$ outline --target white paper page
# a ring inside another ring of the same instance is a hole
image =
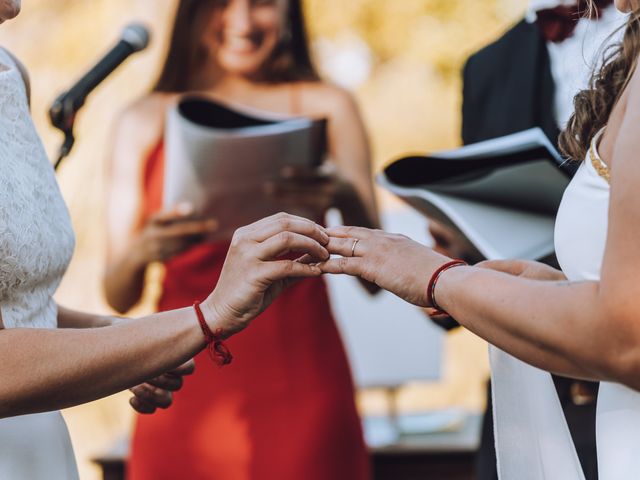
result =
[[[554,219],[547,215],[524,212],[475,202],[433,193],[420,188],[401,188],[387,182],[383,177],[379,177],[379,184],[411,203],[414,208],[431,215],[435,209],[448,219],[450,226],[457,228],[470,243],[487,259],[507,259],[512,258],[537,260],[553,253]]]
[[[562,158],[541,129],[537,127],[531,129],[505,136],[469,145],[448,151],[436,153],[431,156],[445,159],[449,158],[458,159],[471,158],[481,156],[498,156],[522,151],[538,146],[544,146],[550,151],[558,163],[562,163]]]
[[[277,177],[285,166],[311,166],[318,154],[311,152],[310,128],[313,120],[297,119],[285,123],[231,130],[217,130],[200,126],[189,121],[179,115],[175,107],[169,111],[165,136],[165,179],[163,205],[168,209],[181,202],[190,202],[198,214],[216,219],[221,227],[212,238],[229,238],[237,228],[283,210],[299,215],[308,216],[310,212],[284,205],[266,195],[263,188],[267,180]]]
[[[554,251],[553,238],[555,220],[547,216],[513,210],[425,192],[419,196],[428,200],[445,212],[465,235],[487,259],[527,259],[534,260],[550,255]]]

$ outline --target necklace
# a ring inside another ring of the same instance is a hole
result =
[[[603,130],[601,130],[596,136],[592,142],[589,150],[589,154],[590,160],[594,168],[600,177],[604,179],[608,183],[610,183],[610,168],[603,162],[598,153],[596,149],[597,140],[600,136]]]

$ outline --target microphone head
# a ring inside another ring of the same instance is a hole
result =
[[[150,37],[149,30],[144,25],[137,23],[131,23],[125,27],[122,33],[122,40],[129,44],[135,52],[145,49],[148,46]]]

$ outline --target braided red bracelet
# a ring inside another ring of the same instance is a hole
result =
[[[220,366],[224,366],[229,364],[233,361],[233,356],[222,339],[223,331],[220,327],[214,332],[212,332],[207,323],[200,307],[200,302],[196,301],[193,306],[195,311],[201,328],[206,340],[207,350],[212,360]]]
[[[435,299],[435,289],[440,276],[446,271],[452,268],[462,266],[468,266],[467,262],[460,260],[455,260],[448,262],[441,266],[432,274],[427,287],[427,301],[435,311],[431,314],[434,316],[439,315],[447,315],[446,311],[439,307]]]

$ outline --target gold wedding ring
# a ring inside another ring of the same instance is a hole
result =
[[[352,246],[351,251],[351,257],[354,257],[355,255],[355,251],[356,247],[360,240],[359,239],[355,239]]]

